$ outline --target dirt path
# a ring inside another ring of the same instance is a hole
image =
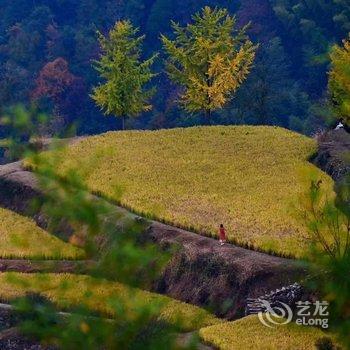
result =
[[[0,259],[0,272],[7,272],[11,271],[16,272],[32,273],[43,272],[47,273],[51,272],[56,273],[66,273],[85,274],[89,272],[95,266],[95,262],[91,260],[73,261],[75,260],[40,260],[18,259]]]
[[[169,295],[174,298],[200,306],[208,306],[219,316],[230,318],[236,318],[242,316],[247,297],[254,298],[267,292],[294,283],[302,278],[307,272],[294,261],[245,249],[230,244],[220,247],[217,240],[199,235],[191,232],[157,222],[151,221],[149,227],[145,233],[146,237],[162,247],[177,246],[177,251],[159,279],[154,283],[153,291]],[[32,173],[23,169],[20,162],[0,166],[0,205],[9,209],[25,215],[30,202],[41,195],[36,179]],[[46,221],[42,213],[38,212],[32,216],[40,227],[46,228]],[[113,206],[115,210],[136,219],[137,216],[118,206]],[[62,270],[72,266],[63,264]],[[31,267],[27,263],[26,267],[30,269],[36,269]]]
[[[247,298],[257,297],[270,291],[293,283],[303,278],[307,272],[295,261],[281,258],[245,249],[229,244],[220,246],[217,240],[159,223],[153,222],[147,233],[154,241],[162,246],[176,245],[181,247],[164,271],[162,276],[154,287],[156,291],[193,304],[209,306],[219,316],[231,319],[243,316],[243,312]]]

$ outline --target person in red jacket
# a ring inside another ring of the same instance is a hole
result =
[[[219,230],[219,239],[220,245],[224,245],[226,242],[226,230],[223,225],[224,224],[221,224]]]

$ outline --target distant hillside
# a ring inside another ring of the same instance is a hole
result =
[[[0,25],[0,106],[5,110],[9,106],[19,103],[28,105],[39,85],[37,78],[57,59],[65,60],[71,81],[60,94],[54,97],[48,92],[40,105],[44,110],[55,115],[59,111],[58,122],[64,120],[66,124],[77,123],[79,133],[96,133],[120,126],[119,120],[112,118],[104,118],[89,96],[91,90],[100,80],[91,63],[100,55],[96,31],[107,33],[118,19],[130,19],[146,36],[144,44],[145,58],[155,51],[161,51],[160,34],[169,35],[172,20],[183,25],[189,22],[192,15],[206,5],[226,8],[235,15],[240,26],[250,23],[249,35],[259,47],[253,69],[247,81],[239,90],[232,104],[227,105],[225,109],[213,115],[216,123],[225,124],[241,123],[281,125],[308,133],[318,129],[318,122],[310,107],[324,95],[327,83],[328,62],[326,53],[331,45],[347,37],[349,30],[350,7],[349,1],[261,0],[183,0],[180,7],[176,2],[168,0],[43,0],[1,0],[0,5],[1,20]],[[166,74],[162,74],[163,64],[159,58],[155,68],[157,72],[158,92],[153,99],[154,113],[145,113],[135,124],[143,128],[154,128],[192,125],[198,122],[196,116],[187,115],[177,108],[176,98],[177,88],[168,81]],[[1,128],[0,133],[7,132]]]
[[[216,235],[219,223],[223,223],[227,228],[230,239],[234,242],[243,245],[249,244],[255,248],[290,255],[300,256],[304,249],[299,237],[306,230],[295,218],[292,208],[298,199],[298,195],[308,189],[309,183],[305,176],[306,172],[312,170],[323,178],[323,182],[332,185],[332,180],[306,160],[316,151],[316,142],[304,136],[279,128],[238,126],[240,127],[201,127],[155,131],[142,131],[112,132],[88,138],[71,146],[65,151],[60,169],[61,173],[76,166],[91,190],[116,201],[143,215],[155,218],[202,233]]]

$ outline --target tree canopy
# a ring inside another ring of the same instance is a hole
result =
[[[173,21],[172,25],[175,36],[174,41],[162,34],[162,40],[164,48],[168,55],[167,70],[169,77],[176,83],[180,84],[183,89],[181,93],[181,102],[186,110],[190,112],[204,111],[208,118],[213,110],[222,108],[230,99],[232,95],[246,78],[250,71],[255,55],[255,47],[246,34],[246,26],[239,30],[235,30],[236,19],[228,14],[227,9],[213,9],[206,7],[200,12],[196,13],[193,17],[193,22],[183,27]]]
[[[100,57],[101,49],[96,32],[106,33],[113,28],[115,22],[121,19],[129,19],[144,35],[142,59],[149,57],[161,48],[160,33],[173,40],[171,19],[183,27],[191,20],[191,15],[205,6],[225,8],[231,16],[236,15],[236,29],[252,22],[247,32],[251,41],[259,44],[259,53],[269,52],[277,39],[285,57],[284,74],[280,79],[274,79],[282,69],[278,64],[271,64],[269,60],[257,58],[249,75],[251,81],[260,81],[259,72],[270,71],[273,78],[266,80],[266,85],[255,84],[256,96],[262,96],[266,88],[273,93],[274,99],[281,108],[267,110],[266,120],[272,124],[282,125],[309,134],[323,126],[316,109],[310,107],[324,98],[327,87],[327,71],[329,67],[329,49],[336,43],[340,44],[350,30],[350,5],[348,0],[237,0],[183,0],[180,6],[176,6],[169,0],[135,0],[125,1],[105,0],[102,5],[101,0],[39,0],[35,1],[19,0],[2,0],[0,6],[1,18],[0,31],[0,106],[2,111],[6,111],[7,107],[19,103],[30,105],[39,75],[47,64],[61,58],[68,62],[69,72],[77,78],[60,98],[59,108],[53,103],[40,104],[40,110],[54,116],[57,110],[66,121],[75,123],[79,134],[94,134],[121,127],[117,118],[104,118],[103,113],[89,96],[89,92],[101,81],[98,73],[90,63]],[[159,88],[152,101],[152,113],[141,113],[140,117],[129,121],[130,126],[145,128],[171,127],[193,125],[201,122],[197,114],[190,115],[183,109],[179,109],[176,97],[180,89],[178,84],[172,84],[166,74],[160,74],[155,79]],[[239,98],[212,115],[213,122],[224,124],[259,123],[260,117],[251,116],[252,110],[249,101]],[[290,108],[285,108],[287,86],[294,86],[287,103]],[[163,67],[158,59],[153,70],[162,73]],[[294,91],[303,101],[298,98],[293,99]],[[234,95],[238,96],[246,84]],[[263,111],[260,106],[258,111],[261,116]],[[0,133],[4,134],[5,130],[0,128]]]
[[[151,71],[151,67],[157,55],[154,55],[149,59],[141,61],[141,46],[144,36],[137,36],[138,29],[133,27],[129,21],[118,21],[110,32],[108,38],[99,32],[99,41],[101,48],[102,54],[99,60],[95,61],[95,67],[104,81],[103,83],[94,88],[92,97],[105,114],[112,114],[116,116],[124,118],[128,116],[136,117],[143,112],[151,110],[152,106],[149,101],[150,98],[154,92],[154,88],[146,88],[145,85],[156,75]]]
[[[349,39],[343,41],[343,46],[336,45],[334,46],[330,55],[331,59],[331,69],[329,75],[329,89],[331,94],[332,104],[334,110],[337,117],[342,119],[350,127],[350,35]]]

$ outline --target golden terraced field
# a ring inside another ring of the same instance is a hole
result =
[[[204,328],[200,330],[200,335],[203,340],[208,343],[214,345],[216,349],[223,350],[253,350],[257,349],[262,350],[306,350],[315,349],[315,343],[318,339],[329,335],[317,328],[297,325],[293,322],[286,325],[277,326],[274,328],[268,328],[262,324],[256,315],[252,315],[233,322],[229,322]]]
[[[20,259],[27,258],[50,259],[81,259],[85,257],[84,251],[55,237],[37,226],[36,226],[35,222],[28,218],[17,214],[11,211],[1,208],[0,209],[0,258],[15,258]]]
[[[39,293],[47,297],[61,309],[69,309],[82,303],[92,310],[108,316],[113,316],[114,312],[111,306],[112,298],[116,296],[122,299],[126,307],[126,311],[132,314],[133,308],[137,308],[144,304],[148,302],[161,305],[160,318],[168,322],[176,324],[180,321],[182,329],[187,331],[197,329],[222,322],[222,321],[203,309],[165,296],[138,289],[133,289],[127,288],[122,284],[101,279],[97,279],[89,276],[68,274],[36,274],[14,273],[0,273],[0,299],[7,301],[23,296],[29,292],[34,292]]]
[[[305,230],[302,223],[298,222],[291,208],[297,202],[299,194],[308,190],[309,182],[304,173],[314,170],[331,188],[332,180],[306,160],[316,151],[316,142],[312,139],[278,127],[228,126],[216,126],[154,131],[140,131],[110,132],[97,136],[89,137],[65,150],[60,168],[62,174],[69,169],[76,167],[92,191],[112,199],[141,214],[179,226],[215,236],[219,223],[224,223],[227,228],[229,237],[233,242],[243,245],[249,244],[255,248],[287,255],[302,256],[305,248],[300,239]]]

